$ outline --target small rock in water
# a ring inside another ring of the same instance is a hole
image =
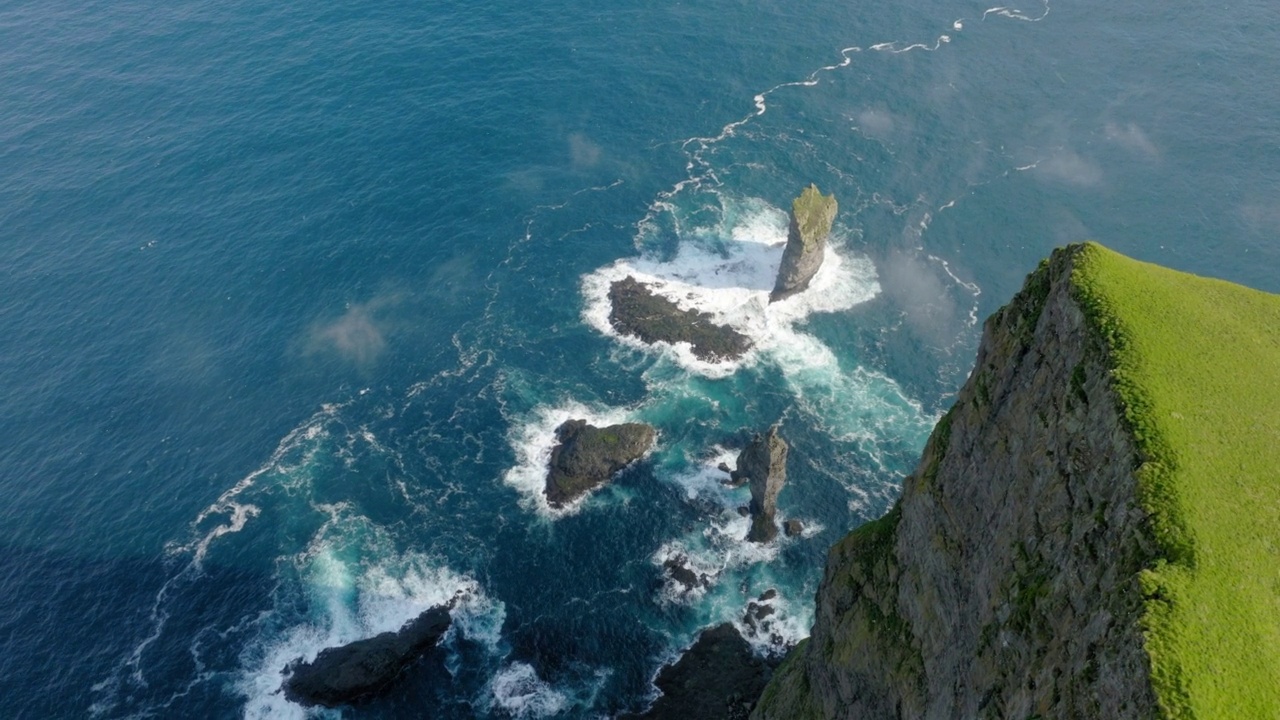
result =
[[[639,423],[626,423],[599,428],[588,424],[585,420],[568,420],[556,430],[558,443],[552,451],[549,470],[544,491],[550,506],[560,508],[609,480],[612,475],[647,452],[654,442],[657,433],[651,426]]]
[[[683,587],[685,592],[689,592],[700,586],[705,587],[710,587],[709,578],[704,574],[700,575],[692,570],[687,566],[688,558],[682,554],[668,559],[663,563],[663,567],[674,581]]]
[[[303,662],[300,657],[284,669],[288,676],[283,685],[285,696],[291,701],[307,706],[319,705],[330,708],[361,701],[376,695],[391,685],[407,667],[436,645],[451,624],[450,609],[451,604],[431,608],[395,632],[388,632],[347,644],[322,650],[312,662]]]
[[[752,346],[750,338],[728,326],[716,324],[708,313],[682,309],[674,302],[657,294],[648,286],[629,276],[612,284],[609,293],[611,308],[609,321],[620,334],[636,337],[646,343],[665,342],[669,343],[688,342],[694,355],[700,360],[712,362],[732,361],[741,358]]]

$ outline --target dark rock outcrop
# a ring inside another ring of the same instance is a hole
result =
[[[688,566],[688,558],[682,554],[664,560],[663,568],[674,583],[682,589],[683,593],[689,593],[696,589],[711,587],[711,578],[706,574],[697,572]]]
[[[648,711],[641,715],[621,716],[626,720],[746,720],[771,674],[775,663],[755,656],[746,642],[732,624],[726,623],[703,632],[693,646],[676,663],[661,670],[655,683],[662,694]]]
[[[786,480],[786,464],[789,447],[779,434],[778,427],[774,425],[766,434],[757,434],[739,456],[736,469],[731,476],[733,482],[739,484],[746,482],[750,484],[751,500],[749,508],[753,523],[746,539],[763,544],[776,538],[778,530],[775,520],[777,497]]]
[[[656,434],[651,426],[639,423],[626,423],[599,428],[587,424],[585,420],[568,420],[556,430],[558,443],[552,451],[549,471],[544,492],[551,506],[559,508],[606,482],[618,471],[647,452],[654,442]]]
[[[688,342],[694,355],[702,361],[719,362],[741,358],[751,347],[751,339],[729,327],[714,323],[709,314],[680,308],[676,303],[653,292],[650,288],[630,276],[611,284],[609,295],[611,305],[610,322],[619,333],[636,337],[649,344],[661,341],[669,343]]]
[[[296,660],[285,669],[288,676],[283,685],[284,694],[290,701],[309,706],[319,705],[331,708],[368,699],[389,687],[406,668],[434,647],[451,625],[449,606],[440,606],[428,610],[395,632],[385,632],[373,637],[322,650],[311,663]]]
[[[791,212],[788,239],[783,255],[774,289],[770,295],[770,303],[787,298],[808,288],[810,282],[819,269],[823,260],[826,244],[838,207],[834,196],[823,196],[815,185],[810,184],[793,203]]]

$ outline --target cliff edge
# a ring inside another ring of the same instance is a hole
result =
[[[1131,260],[1092,243],[1059,249],[1030,276],[1017,297],[987,320],[974,369],[951,410],[938,423],[891,513],[852,532],[831,549],[819,591],[812,637],[792,651],[763,694],[752,718],[1198,718],[1278,718],[1280,702],[1280,297]]]

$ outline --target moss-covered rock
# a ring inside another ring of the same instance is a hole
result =
[[[556,431],[558,443],[552,450],[549,469],[544,492],[550,505],[558,508],[577,499],[607,481],[617,472],[646,453],[655,441],[656,433],[651,426],[639,423],[627,423],[598,428],[579,419],[565,421]]]
[[[770,302],[782,300],[807,289],[812,279],[819,270],[824,257],[826,245],[838,208],[834,195],[824,197],[816,186],[811,184],[793,202],[790,217],[788,239],[781,262],[775,286],[770,296]]]

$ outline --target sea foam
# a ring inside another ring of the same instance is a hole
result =
[[[585,301],[583,319],[589,326],[627,346],[659,350],[689,371],[710,377],[726,377],[745,365],[756,364],[762,355],[777,361],[778,350],[794,345],[799,333],[794,327],[815,312],[843,311],[874,297],[880,290],[871,260],[836,249],[840,239],[835,236],[826,248],[823,263],[807,290],[777,303],[768,303],[786,242],[788,218],[785,213],[757,199],[749,199],[732,208],[730,224],[687,230],[674,256],[667,260],[649,255],[623,259],[586,275],[581,282]],[[682,308],[707,313],[718,324],[727,325],[750,338],[754,348],[739,360],[712,362],[697,358],[687,343],[656,343],[652,347],[636,338],[619,334],[608,320],[612,308],[608,295],[612,284],[630,275]]]

